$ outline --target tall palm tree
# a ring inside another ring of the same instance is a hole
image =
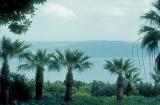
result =
[[[160,0],[156,0],[158,1],[155,1],[152,5],[154,9],[153,9],[146,13],[142,16],[141,15],[141,19],[145,20],[148,23],[145,25],[143,25],[139,31],[142,36],[141,39],[141,46],[142,48],[146,48],[149,53],[150,56],[151,53],[155,54],[159,48],[158,46],[160,38],[160,28],[159,30],[160,24]],[[159,60],[157,60],[157,64],[160,65],[160,55],[158,58]],[[157,66],[158,70],[160,70],[160,66]]]
[[[109,60],[105,60],[104,70],[105,69],[107,70],[112,74],[118,75],[117,82],[117,100],[122,100],[123,98],[123,91],[125,83],[125,80],[124,76],[125,72],[133,67],[132,64],[131,60],[129,59],[125,60],[121,58],[119,59],[113,58],[115,59]]]
[[[136,84],[136,83],[141,81],[141,79],[139,77],[139,73],[137,73],[137,68],[131,67],[131,68],[126,71],[128,72],[125,72],[125,78],[127,83],[126,92],[127,95],[130,96],[133,89],[133,85]]]
[[[33,53],[29,51],[23,54],[21,57],[23,57],[25,61],[25,64],[23,64],[19,65],[19,68],[17,69],[22,70],[31,70],[35,69],[36,70],[35,79],[35,99],[40,100],[42,99],[43,84],[44,80],[43,71],[45,71],[45,67],[48,67],[50,59],[49,55],[47,54],[46,50],[37,50],[37,51],[34,55]]]
[[[73,79],[73,75],[72,71],[75,70],[77,70],[81,72],[86,69],[91,68],[92,64],[93,63],[89,62],[89,58],[91,57],[84,55],[84,53],[78,50],[70,51],[72,50],[67,49],[67,51],[66,49],[64,53],[60,52],[62,51],[56,50],[56,55],[55,55],[56,57],[59,61],[62,67],[63,66],[67,68],[67,72],[65,81],[66,89],[65,96],[64,100],[67,101],[71,101],[72,99],[72,93]]]
[[[16,41],[11,41],[11,39],[9,38],[3,37],[0,43],[0,56],[2,59],[3,65],[2,63],[1,74],[1,100],[2,104],[7,105],[9,104],[9,68],[8,61],[13,58],[15,57],[19,57],[21,54],[25,52],[25,48],[26,50],[29,46],[30,45],[25,45],[23,41],[15,40]]]

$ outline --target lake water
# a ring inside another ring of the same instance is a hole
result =
[[[136,57],[128,56],[129,54],[127,53],[131,53],[126,51],[131,49],[129,48],[131,47],[125,47],[130,45],[126,44],[124,48],[122,47],[125,45],[121,45],[121,47],[121,48],[117,47],[118,51],[116,51],[115,45],[114,48],[115,51],[107,50],[107,45],[96,43],[97,47],[92,46],[87,43],[88,46],[84,45],[80,43],[78,44],[82,46],[75,45],[75,43],[40,43],[36,42],[38,43],[32,43],[32,45],[31,49],[34,53],[37,49],[43,49],[47,48],[47,51],[52,52],[50,51],[54,51],[54,49],[58,48],[62,50],[66,49],[64,48],[69,48],[74,49],[77,48],[85,52],[89,55],[92,55],[90,61],[93,62],[94,66],[90,69],[88,70],[84,70],[84,72],[80,72],[74,71],[73,75],[75,80],[78,80],[87,82],[91,82],[94,80],[99,80],[104,82],[115,83],[117,78],[115,75],[111,75],[108,71],[103,69],[105,59],[111,59],[116,56],[115,55],[119,57],[119,56],[123,55],[123,58],[127,59],[128,58],[132,58],[135,66],[141,69],[139,71],[140,75],[140,76],[144,82],[153,82],[151,78],[150,77],[150,73],[153,72],[153,59],[150,64],[148,57],[145,57],[143,60],[142,57],[139,59]],[[48,72],[47,69],[44,73],[44,77],[45,81],[49,81],[53,82],[59,80],[64,81],[66,73],[67,72],[65,68],[59,72],[54,72],[56,71]],[[18,62],[14,60],[13,59],[10,63],[10,70],[13,72],[15,72],[26,75],[29,79],[34,78],[35,76],[35,70],[31,71],[17,71],[17,65],[22,62]],[[106,54],[105,53],[109,55],[109,57],[103,57],[101,56]],[[95,49],[99,46],[101,46],[101,49],[97,50]],[[119,43],[114,44],[116,45],[120,45]],[[112,44],[108,45],[111,47]],[[119,54],[118,56],[119,52],[121,52],[120,55]],[[93,51],[94,53],[94,54],[92,53]],[[114,53],[114,54],[111,53],[115,52]],[[73,47],[74,44],[74,48]],[[120,50],[122,49],[122,51]],[[122,52],[123,50],[124,52]],[[125,56],[126,54],[127,56]],[[124,50],[125,48],[125,51]],[[96,52],[98,53],[95,53]]]
[[[73,75],[75,80],[78,80],[88,82],[92,82],[94,80],[98,80],[108,83],[106,82],[112,83],[116,82],[116,77],[115,75],[111,75],[111,73],[106,70],[103,69],[104,64],[104,60],[107,59],[112,59],[110,58],[92,58],[91,61],[94,64],[91,69],[85,70],[82,72],[74,71]],[[140,73],[140,76],[144,82],[152,82],[152,79],[150,78],[150,74],[153,70],[151,69],[150,71],[150,64],[148,59],[145,59],[143,62],[141,58],[140,60],[141,62],[141,68],[138,72]],[[48,72],[47,69],[44,73],[44,77],[45,81],[49,81],[53,82],[59,80],[64,81],[66,73],[67,70],[65,68],[60,71],[61,72],[52,71]],[[15,72],[26,75],[30,79],[35,77],[35,72],[34,70],[30,71],[17,71],[18,61],[15,65],[15,61],[10,63],[11,67],[10,68],[12,72]],[[139,68],[140,68],[139,60],[136,58],[135,57],[134,62],[135,66]],[[145,64],[143,67],[143,63]],[[12,64],[14,64],[14,68],[13,66]]]

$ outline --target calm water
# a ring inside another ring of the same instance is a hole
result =
[[[103,59],[105,58],[92,58],[91,61],[92,61],[94,65],[91,69],[85,70],[82,72],[74,71],[74,79],[77,80],[88,82],[92,82],[94,80],[99,80],[107,83],[108,82],[112,83],[115,82],[116,82],[116,77],[115,75],[111,75],[108,71],[103,69],[104,64],[104,60],[107,59],[107,58]],[[144,63],[141,58],[141,65],[140,67],[139,60],[136,58],[135,57],[134,62],[135,66],[139,68],[141,67],[140,71],[139,69],[140,76],[143,80],[145,82],[152,82],[151,78],[150,77],[150,73],[154,70],[150,70],[150,64],[147,58],[146,60],[145,58]],[[44,73],[45,82],[46,81],[50,81],[52,82],[58,80],[62,80],[62,82],[65,78],[66,73],[66,69],[65,68],[60,71],[61,72],[52,71],[48,72],[47,69]],[[35,77],[35,70],[27,71],[17,71],[17,69],[18,61],[15,65],[15,61],[10,63],[11,67],[10,68],[12,72],[15,72],[26,75],[30,79]],[[143,62],[145,65],[143,66]],[[111,59],[112,58],[108,58],[109,59]],[[12,65],[13,63],[14,65],[14,66]]]
[[[113,43],[107,42],[102,42],[104,43],[98,42],[94,43],[96,42],[88,43],[90,42],[85,43],[83,42],[73,43],[55,43],[57,42],[51,43],[46,43],[40,42],[42,43],[37,42],[35,43],[31,43],[32,45],[31,49],[34,53],[37,49],[47,49],[48,52],[54,51],[54,49],[58,48],[62,50],[66,49],[64,48],[77,49],[77,48],[85,52],[92,57],[91,60],[92,63],[93,61],[94,66],[90,69],[80,73],[81,72],[74,71],[74,78],[75,80],[79,80],[87,82],[91,82],[94,80],[99,80],[104,82],[108,82],[112,83],[116,81],[116,77],[115,75],[111,75],[108,71],[103,69],[105,59],[111,59],[111,58],[116,56],[116,57],[131,58],[131,44],[129,43],[115,42],[117,43],[111,42]],[[142,59],[139,60],[136,56],[134,56],[134,59],[132,58],[133,61],[135,66],[141,69],[139,71],[140,75],[141,79],[142,78],[144,82],[152,82],[151,78],[150,77],[150,73],[153,71],[152,66],[150,68],[150,63],[148,58]],[[54,72],[56,71],[51,72],[47,72],[47,69],[44,73],[44,77],[45,81],[50,81],[52,82],[58,80],[62,80],[62,82],[65,78],[66,73],[66,69],[65,68],[59,72]],[[10,68],[12,72],[17,72],[25,75],[30,79],[35,77],[35,70],[29,71],[17,71],[17,67],[19,63],[23,63],[21,62],[17,62],[16,60],[12,60],[10,63]],[[110,56],[108,58],[104,57],[106,56]],[[134,51],[135,53],[133,54],[136,55],[136,51]],[[153,63],[153,61],[150,62]]]

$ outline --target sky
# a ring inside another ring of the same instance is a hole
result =
[[[98,40],[121,41],[135,41],[139,38],[138,31],[139,29],[142,24],[142,20],[140,18],[143,14],[151,9],[151,4],[153,0],[48,0],[47,2],[42,5],[37,7],[39,9],[36,11],[36,15],[33,18],[33,22],[29,31],[22,35],[18,36],[8,32],[7,28],[0,31],[1,36],[2,35],[6,35],[13,38],[14,39],[18,38],[27,41],[81,41]]]

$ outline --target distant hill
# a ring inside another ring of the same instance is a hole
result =
[[[136,57],[138,56],[139,54],[140,58],[142,55],[142,51],[139,47],[138,50],[138,54],[137,56],[137,45],[133,45],[133,43],[129,42],[113,41],[81,41],[79,42],[28,42],[32,45],[31,49],[34,51],[37,49],[46,49],[50,52],[55,51],[53,50],[58,49],[63,50],[67,48],[72,49],[81,49],[79,50],[83,51],[92,57],[96,58],[113,57],[132,57],[132,46],[133,48],[133,56]],[[144,54],[145,56],[147,55],[145,54]]]

